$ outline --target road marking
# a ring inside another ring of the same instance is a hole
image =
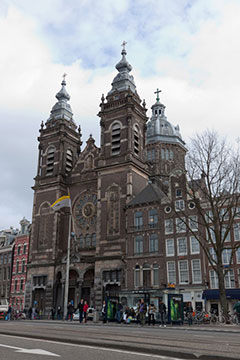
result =
[[[0,347],[3,347],[15,350],[15,352],[22,353],[32,354],[39,355],[44,355],[60,357],[61,356],[56,354],[40,349],[26,349],[13,346],[8,345],[0,344]]]
[[[34,340],[41,342],[48,343],[65,345],[68,346],[86,348],[100,350],[106,351],[113,352],[128,354],[142,356],[156,358],[164,360],[183,360],[179,358],[165,356],[159,355],[149,354],[138,352],[124,350],[108,348],[95,346],[90,345],[72,344],[61,342],[54,341],[50,340],[46,340],[34,338]],[[31,340],[30,338],[17,336],[7,335],[0,334],[0,336],[7,337],[12,337],[20,339]],[[1,346],[10,347],[14,348],[14,347],[6,345],[0,345]],[[54,353],[53,356],[58,356],[60,355],[56,355]],[[52,354],[53,353],[50,353],[48,354]]]

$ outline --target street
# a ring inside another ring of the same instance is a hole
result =
[[[239,359],[240,349],[239,339],[240,327],[208,327],[194,326],[190,328],[186,326],[161,328],[157,327],[140,327],[136,325],[99,324],[89,323],[81,326],[78,322],[44,321],[0,321],[0,360],[45,359],[61,358],[74,360],[81,358],[90,360],[99,359],[141,359],[149,359],[153,358],[164,359],[205,359]]]

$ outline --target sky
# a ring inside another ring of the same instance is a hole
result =
[[[162,91],[160,95],[161,102],[165,104],[168,120],[174,125],[179,125],[182,136],[187,145],[192,136],[207,129],[217,130],[220,136],[225,136],[233,143],[239,135],[240,108],[239,103],[240,75],[240,0],[234,0],[76,0],[43,0],[39,1],[25,0],[0,0],[0,80],[1,84],[0,107],[0,230],[11,227],[19,227],[20,220],[24,217],[31,221],[32,211],[34,177],[36,176],[38,152],[38,137],[41,122],[47,120],[51,110],[56,101],[55,95],[61,88],[62,75],[66,73],[67,90],[71,97],[70,103],[73,111],[76,124],[81,125],[84,145],[91,132],[99,146],[100,133],[98,113],[101,96],[111,90],[111,83],[117,72],[115,66],[121,58],[121,43],[126,40],[127,59],[133,67],[132,71],[140,98],[146,100],[148,111],[147,115],[151,117],[151,107],[155,100],[154,92],[159,87]]]

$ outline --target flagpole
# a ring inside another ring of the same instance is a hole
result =
[[[67,315],[68,298],[69,288],[69,276],[70,258],[70,251],[71,233],[71,209],[70,207],[69,222],[69,230],[68,234],[67,251],[66,268],[65,283],[64,302],[64,319],[66,319]]]

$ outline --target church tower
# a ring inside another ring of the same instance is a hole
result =
[[[132,67],[129,63],[126,58],[127,53],[125,48],[126,42],[123,42],[122,59],[115,65],[118,72],[113,81],[111,90],[107,94],[106,99],[102,96],[99,113],[101,130],[101,144],[97,170],[98,172],[98,239],[96,251],[97,260],[95,268],[96,302],[100,304],[104,296],[118,296],[119,292],[124,288],[125,284],[123,276],[124,272],[124,258],[126,243],[126,229],[125,206],[135,195],[145,187],[148,180],[148,174],[145,155],[145,135],[147,118],[146,113],[145,101],[142,102],[137,92],[133,76],[130,74]],[[103,287],[103,293],[98,285],[100,282]]]
[[[165,105],[160,102],[159,92],[161,92],[158,88],[156,92],[157,96],[155,104],[151,107],[152,111],[152,115],[147,124],[146,140],[147,156],[147,160],[150,165],[152,177],[156,177],[163,181],[169,177],[172,172],[180,170],[181,172],[185,172],[185,160],[186,150],[185,143],[182,139],[179,126],[173,126],[167,119],[165,112]]]
[[[29,255],[28,276],[26,290],[26,305],[32,306],[36,302],[44,309],[51,308],[52,302],[53,283],[55,274],[55,265],[62,257],[66,251],[66,246],[68,230],[68,214],[63,211],[54,213],[51,206],[58,198],[68,193],[68,186],[70,173],[80,153],[81,140],[80,131],[76,131],[76,125],[73,119],[73,115],[71,107],[68,103],[70,97],[66,90],[65,74],[64,73],[61,90],[56,94],[57,102],[53,107],[49,118],[45,124],[42,122],[38,139],[39,143],[39,153],[37,174],[33,188],[34,194],[33,210],[30,251]]]

